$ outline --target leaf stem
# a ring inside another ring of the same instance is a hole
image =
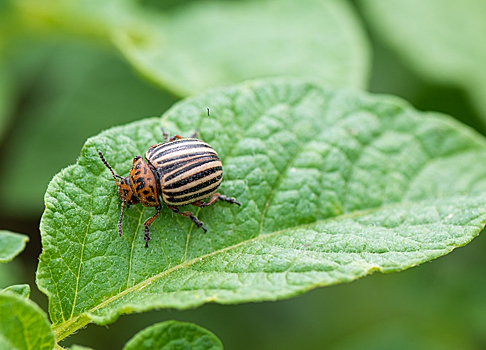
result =
[[[84,315],[80,315],[70,319],[56,326],[52,327],[56,341],[56,344],[62,340],[75,332],[80,329],[86,326],[91,322],[90,318]]]

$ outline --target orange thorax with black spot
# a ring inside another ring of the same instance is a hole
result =
[[[152,207],[160,205],[159,197],[158,182],[153,172],[144,160],[139,155],[133,159],[133,165],[130,171],[129,178],[130,187],[135,195],[143,206]]]

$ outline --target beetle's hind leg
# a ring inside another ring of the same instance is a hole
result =
[[[228,197],[224,195],[218,194],[220,193],[215,193],[215,194],[211,196],[210,200],[207,202],[198,201],[190,204],[195,206],[203,208],[209,206],[213,204],[219,200],[228,202],[232,204],[236,204],[241,207],[241,203],[237,201],[234,197]]]
[[[176,207],[170,206],[168,206],[173,212],[179,214],[188,218],[199,228],[202,228],[206,234],[207,230],[204,226],[204,223],[197,218],[197,217],[193,215],[193,213],[188,211],[182,212]]]

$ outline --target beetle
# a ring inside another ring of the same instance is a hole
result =
[[[189,204],[202,208],[209,206],[218,201],[224,201],[242,206],[234,197],[228,197],[217,192],[223,178],[222,164],[217,153],[211,146],[197,138],[197,130],[190,138],[183,138],[179,134],[169,138],[169,133],[163,132],[164,142],[153,145],[145,152],[145,160],[140,156],[134,157],[133,164],[127,177],[123,177],[115,173],[113,169],[106,160],[102,152],[98,151],[99,156],[104,164],[111,172],[118,188],[119,195],[122,201],[120,217],[118,223],[118,234],[122,236],[122,222],[124,209],[139,203],[146,207],[155,207],[156,213],[144,222],[145,233],[144,238],[146,248],[150,239],[150,226],[160,213],[162,208],[162,202],[174,212],[188,218],[199,228],[207,232],[203,222],[201,221],[189,211],[182,211],[177,207]],[[206,202],[202,201],[208,198],[210,200]]]

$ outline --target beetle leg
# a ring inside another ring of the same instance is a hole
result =
[[[198,138],[199,132],[200,131],[198,127],[190,137],[191,138]]]
[[[156,218],[160,213],[161,209],[161,206],[157,206],[156,209],[157,210],[156,214],[148,219],[144,222],[145,234],[144,239],[146,243],[145,242],[145,247],[148,248],[148,241],[150,240],[149,231],[150,233],[149,227]]]
[[[228,202],[232,204],[236,204],[241,207],[241,203],[236,201],[237,200],[233,197],[228,197],[215,192],[215,194],[211,196],[210,200],[206,203],[201,201],[199,201],[192,203],[191,204],[195,206],[203,208],[211,205],[217,201],[219,200]]]
[[[125,204],[126,204],[128,208],[129,205],[125,203],[127,202],[122,202],[120,218],[119,217],[118,227],[118,231],[120,238],[122,235],[122,219],[123,217]]]
[[[169,140],[169,132],[167,132],[163,129],[165,128],[162,128],[163,136],[164,143],[167,143]]]
[[[196,226],[203,229],[206,234],[207,230],[203,225],[205,224],[203,222],[197,219],[198,218],[194,216],[193,213],[188,211],[182,212],[176,207],[170,206],[168,206],[173,212],[179,214],[188,218],[192,221],[193,221]]]
[[[177,139],[183,139],[183,137],[179,135],[176,135],[172,136],[169,140],[169,142],[173,141]]]

